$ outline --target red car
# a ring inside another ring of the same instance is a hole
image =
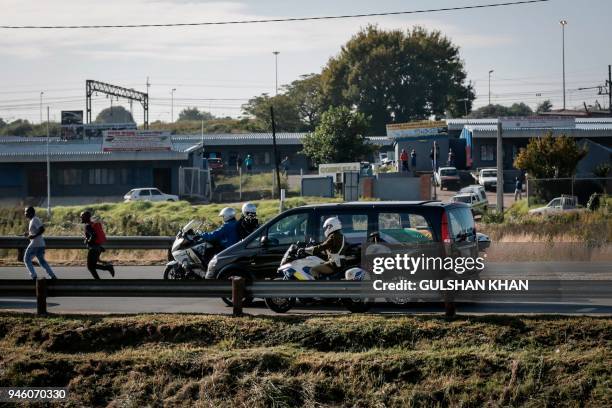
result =
[[[208,159],[207,160],[208,168],[214,173],[222,173],[224,168],[224,166],[223,162],[221,158],[210,158]]]

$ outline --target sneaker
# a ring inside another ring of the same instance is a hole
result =
[[[114,267],[113,265],[109,265],[109,272],[112,277],[115,277],[115,272]]]

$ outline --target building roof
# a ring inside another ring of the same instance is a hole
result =
[[[220,134],[196,134],[174,135],[172,139],[174,143],[178,142],[203,141],[205,146],[217,146],[272,145],[272,133],[222,133]],[[278,145],[302,145],[302,139],[309,133],[287,133],[283,132],[276,134],[276,140]],[[371,136],[367,138],[373,143],[380,145],[391,145],[392,141],[385,136]]]
[[[529,138],[541,136],[547,132],[552,132],[553,136],[557,136],[566,135],[572,137],[612,137],[612,121],[581,121],[577,120],[575,128],[568,127],[562,128],[511,128],[503,130],[503,138]],[[497,138],[497,125],[479,124],[481,125],[466,125],[465,128],[475,138]]]
[[[56,138],[49,138],[49,152],[50,160],[54,162],[67,161],[121,161],[164,160],[187,160],[190,152],[200,149],[201,144],[188,141],[173,143],[173,150],[169,151],[114,152],[102,152],[102,139],[70,141],[62,141]],[[9,138],[0,138],[0,162],[39,162],[46,161],[47,147],[46,138],[23,137],[19,138],[11,137]]]
[[[465,127],[473,126],[497,126],[498,118],[473,119],[465,118],[461,118],[459,119],[446,119],[449,131],[454,130],[461,130]],[[607,125],[612,126],[612,117],[577,117],[575,120],[576,126],[583,125]]]

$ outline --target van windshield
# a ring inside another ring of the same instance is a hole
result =
[[[455,169],[441,169],[440,172],[441,175],[444,176],[452,176],[457,175],[457,170]]]
[[[453,199],[454,202],[471,203],[471,196],[457,196],[453,197]]]
[[[488,171],[483,171],[482,173],[483,177],[496,177],[496,171],[494,170],[490,170]]]

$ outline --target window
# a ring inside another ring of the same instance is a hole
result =
[[[162,194],[159,190],[155,189],[151,189],[150,192],[152,196],[161,196]]]
[[[338,217],[342,226],[341,230],[347,242],[353,244],[362,243],[367,240],[368,232],[368,218],[367,214],[327,214],[319,216],[318,233],[318,241],[321,242],[325,240],[323,225],[328,218],[334,217]]]
[[[138,196],[150,196],[150,190],[146,189],[145,190],[141,190],[138,192]]]
[[[480,196],[483,201],[486,200],[486,194],[484,190],[480,190]]]
[[[115,173],[113,169],[89,169],[89,185],[105,185],[114,184],[115,180],[114,173]]]
[[[480,157],[482,161],[495,161],[496,146],[492,145],[481,145],[481,157]]]
[[[391,213],[380,213],[378,216],[378,230],[382,239],[386,242],[393,243],[417,243],[433,241],[432,231],[427,221],[422,215],[409,213],[389,212]]]
[[[298,242],[306,242],[307,238],[307,224],[309,213],[299,213],[295,214],[289,215],[279,220],[268,228],[268,239],[271,245],[289,245]]]
[[[561,207],[561,199],[559,198],[555,198],[550,202],[548,206],[550,207],[559,208]]]
[[[58,174],[58,184],[63,185],[78,185],[82,184],[82,171],[79,169],[61,169]]]
[[[448,212],[451,229],[454,239],[460,241],[465,240],[467,235],[474,235],[475,229],[473,217],[470,209],[464,208],[457,208],[459,209],[454,209]]]

